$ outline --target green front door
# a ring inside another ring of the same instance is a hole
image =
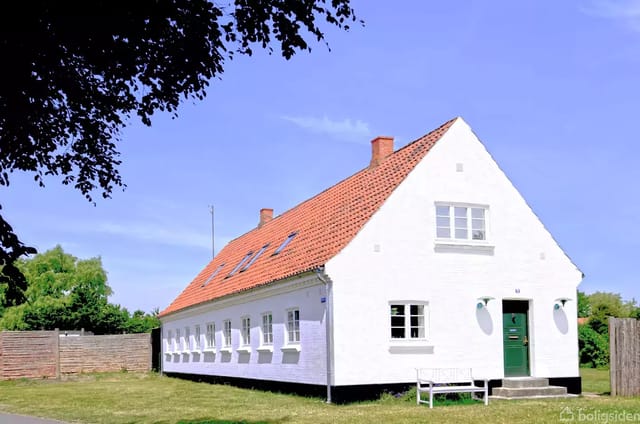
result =
[[[504,362],[504,372],[506,377],[513,376],[529,376],[529,351],[528,347],[529,343],[527,320],[528,308],[528,301],[517,301],[503,300],[503,330]]]

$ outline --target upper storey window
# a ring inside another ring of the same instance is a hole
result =
[[[450,239],[464,241],[472,240],[475,241],[483,241],[487,240],[487,207],[483,206],[469,205],[436,204],[436,235],[438,239]]]

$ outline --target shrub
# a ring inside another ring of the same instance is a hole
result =
[[[596,331],[587,324],[583,324],[578,326],[580,364],[590,367],[596,368],[607,367],[609,364],[609,341],[608,337]]]
[[[416,387],[413,387],[407,391],[402,397],[403,400],[413,403],[416,403],[417,395],[417,391]]]
[[[438,394],[434,395],[434,402],[440,405],[472,404],[478,401],[474,400],[471,393],[448,393],[446,394]],[[406,392],[397,397],[405,401],[412,403],[416,403],[417,395],[417,390],[415,386]],[[420,396],[424,400],[428,400],[428,393],[424,393]]]

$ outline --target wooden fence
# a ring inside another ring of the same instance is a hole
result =
[[[39,331],[17,332],[0,332],[0,379],[33,378],[59,378],[66,375],[93,372],[126,371],[149,371],[151,367],[151,341],[150,334],[137,334],[94,336],[61,336],[58,331]]]
[[[609,318],[610,348],[610,364],[611,396],[640,396],[640,320],[629,318],[623,319],[613,318]]]

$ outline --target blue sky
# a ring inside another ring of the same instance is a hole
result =
[[[210,204],[215,205],[216,249],[257,225],[260,207],[272,207],[279,214],[369,164],[370,140],[377,135],[393,135],[399,148],[456,116],[463,116],[554,237],[586,276],[580,288],[585,291],[609,291],[640,300],[640,285],[634,269],[640,246],[640,210],[637,126],[640,103],[640,0],[522,1],[387,2],[359,0],[353,6],[366,25],[347,32],[326,28],[331,52],[322,44],[312,44],[312,53],[301,53],[289,61],[262,53],[228,62],[222,79],[212,81],[206,101],[184,103],[176,120],[166,115],[156,116],[150,129],[134,121],[121,133],[122,173],[128,189],[115,192],[111,200],[98,199],[96,208],[84,200],[80,193],[50,178],[45,189],[38,188],[31,175],[14,174],[11,187],[2,191],[3,213],[25,242],[43,251],[59,244],[79,258],[101,256],[114,292],[111,300],[133,310],[164,309],[211,258]]]

